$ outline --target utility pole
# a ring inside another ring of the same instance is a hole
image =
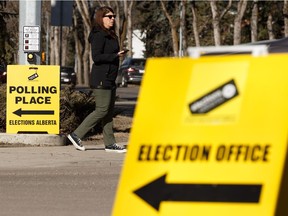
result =
[[[19,60],[18,65],[24,65],[35,64],[39,65],[41,61],[41,48],[40,44],[41,40],[41,0],[19,0],[19,48],[18,52],[19,56]]]

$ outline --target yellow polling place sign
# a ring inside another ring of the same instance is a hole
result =
[[[287,181],[288,87],[287,54],[276,54],[259,57],[254,57],[250,55],[218,56],[208,56],[197,59],[186,58],[180,59],[163,58],[157,59],[149,59],[146,65],[144,78],[142,82],[129,141],[128,150],[121,175],[113,210],[113,215],[138,216],[173,216],[177,215],[210,216],[259,216],[288,215],[287,203],[288,189],[283,182]]]
[[[59,117],[60,107],[59,103],[60,97],[60,66],[26,65],[8,65],[7,90],[6,124],[6,133],[38,133],[59,134]]]

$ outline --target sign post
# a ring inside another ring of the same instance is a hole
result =
[[[275,216],[288,215],[288,210],[285,206],[288,196],[287,185],[287,171],[288,105],[288,75],[286,71],[285,64],[288,55],[275,54],[256,57],[250,55],[208,56],[195,59],[190,58],[174,59],[169,58],[157,59],[151,59],[147,62],[135,113],[127,152],[113,211],[113,215],[164,216],[186,215],[201,216],[240,216],[247,215]]]
[[[59,66],[43,66],[37,65],[33,66],[25,65],[8,65],[7,90],[7,106],[6,113],[7,117],[6,128],[6,133],[36,133],[55,134],[59,134],[60,123],[59,122],[59,113],[60,107],[59,103],[60,97],[60,70]]]

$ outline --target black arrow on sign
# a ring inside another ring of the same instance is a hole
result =
[[[262,185],[258,184],[175,184],[165,183],[167,173],[159,178],[136,190],[133,192],[159,212],[160,203],[164,201],[179,202],[212,202],[247,203],[258,203],[261,192]]]
[[[22,110],[21,108],[13,112],[15,114],[21,117],[23,115],[54,115],[54,111],[52,110]]]

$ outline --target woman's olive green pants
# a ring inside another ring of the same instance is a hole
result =
[[[95,98],[96,103],[95,106],[95,110],[88,115],[78,127],[74,132],[81,140],[85,135],[85,134],[91,130],[96,124],[101,123],[103,128],[103,135],[104,145],[106,146],[112,144],[116,142],[114,135],[113,128],[113,121],[114,107],[116,96],[116,88],[111,90],[109,89],[94,89],[93,91],[93,95]]]

